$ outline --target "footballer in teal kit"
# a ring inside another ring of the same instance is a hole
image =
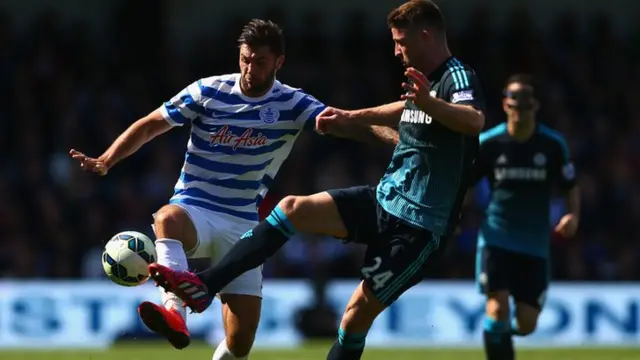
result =
[[[511,335],[528,335],[535,330],[538,317],[543,307],[550,277],[549,250],[552,228],[550,222],[550,200],[556,191],[566,195],[568,212],[554,230],[566,237],[573,237],[578,227],[579,197],[575,171],[566,142],[561,134],[535,121],[538,103],[534,95],[534,86],[530,77],[525,75],[515,75],[509,79],[506,85],[503,106],[507,116],[507,121],[480,134],[480,148],[476,162],[476,178],[487,177],[491,190],[490,201],[479,233],[476,264],[477,272],[477,281],[483,294],[487,296],[486,318],[484,324],[485,348],[488,360],[510,360],[514,358]],[[516,303],[515,319],[510,322],[509,299],[510,295]]]
[[[188,288],[207,288],[210,297],[227,283],[244,272],[259,266],[296,232],[320,233],[367,245],[365,261],[361,268],[362,282],[355,291],[343,316],[337,339],[328,355],[327,360],[359,360],[364,350],[366,336],[375,318],[404,292],[427,275],[456,226],[464,195],[471,181],[473,165],[478,149],[478,136],[484,125],[484,105],[482,93],[474,71],[452,56],[447,45],[445,21],[438,7],[431,0],[412,0],[393,10],[387,18],[395,45],[394,53],[405,64],[408,81],[402,84],[404,92],[401,101],[368,109],[349,111],[328,107],[316,119],[317,129],[322,132],[352,137],[364,132],[397,142],[391,162],[377,187],[365,186],[327,191],[307,196],[289,196],[284,198],[266,219],[242,237],[217,265],[200,274],[164,271],[159,282],[176,293],[195,311],[202,311],[209,303],[181,289]]]

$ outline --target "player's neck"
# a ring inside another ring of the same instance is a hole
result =
[[[515,122],[517,121],[507,121],[507,130],[511,137],[521,142],[527,141],[532,137],[534,133],[536,128],[536,124],[534,120],[522,121]]]
[[[417,69],[426,74],[430,74],[440,67],[444,63],[449,59],[452,55],[446,43],[443,47],[439,47],[426,59],[422,65],[422,69]]]
[[[259,92],[253,91],[249,91],[245,90],[244,86],[242,81],[240,81],[240,90],[244,96],[252,98],[259,98],[264,96],[271,91],[275,82],[274,78],[269,85],[265,90]]]

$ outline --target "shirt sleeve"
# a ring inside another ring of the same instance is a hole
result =
[[[165,102],[161,108],[162,114],[165,120],[173,126],[181,126],[188,122],[196,119],[203,111],[201,89],[201,81],[198,80],[185,88],[169,100]]]
[[[485,102],[478,78],[472,70],[464,68],[461,66],[450,70],[450,74],[445,80],[444,89],[446,89],[445,98],[447,101],[453,104],[468,105],[473,106],[476,110],[485,111]]]
[[[558,145],[555,151],[555,158],[552,163],[554,168],[552,170],[555,181],[562,191],[570,191],[577,183],[577,177],[576,170],[570,155],[569,147],[563,137],[559,137],[556,139]]]
[[[302,129],[307,130],[311,130],[315,129],[315,120],[316,116],[322,112],[327,106],[321,102],[314,97],[308,94],[304,94],[302,98],[296,106],[296,108],[300,115],[296,118],[296,123],[300,124]]]

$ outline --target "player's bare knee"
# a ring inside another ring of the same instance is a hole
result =
[[[310,201],[308,196],[287,196],[279,202],[278,207],[282,210],[293,227],[298,231],[309,231],[308,226],[310,215],[307,209]]]
[[[154,228],[157,238],[167,238],[177,240],[183,242],[183,247],[187,250],[191,249],[197,245],[197,237],[195,229],[188,215],[180,207],[173,205],[166,205],[157,212],[154,217]]]
[[[290,195],[285,197],[278,203],[278,207],[283,211],[290,221],[297,217],[296,212],[300,211],[300,207],[304,201],[304,196],[296,196]]]
[[[329,193],[322,192],[308,196],[287,196],[279,202],[278,206],[287,218],[296,231],[300,231],[314,233],[320,233],[342,238],[347,237],[347,231],[333,199]]]
[[[486,315],[494,319],[501,320],[505,320],[509,318],[509,294],[506,292],[496,292],[488,294],[486,305]]]

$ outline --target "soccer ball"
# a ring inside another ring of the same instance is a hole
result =
[[[148,237],[141,233],[133,231],[126,231],[117,234],[110,239],[106,244],[102,257],[102,262],[103,268],[108,278],[119,285],[126,286],[136,286],[145,283],[149,278],[148,265],[156,261],[157,256],[153,241]]]

